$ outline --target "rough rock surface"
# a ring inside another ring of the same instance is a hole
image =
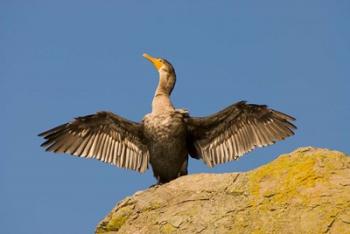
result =
[[[350,233],[350,158],[344,154],[336,151],[307,147],[279,157],[270,163],[248,172],[227,174],[197,174],[182,177],[162,186],[158,186],[136,194],[121,201],[97,227],[97,233],[192,233],[278,233],[332,233],[336,234]]]

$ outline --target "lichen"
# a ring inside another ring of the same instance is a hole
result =
[[[124,206],[117,210],[117,212],[110,215],[108,220],[100,225],[96,231],[97,234],[102,233],[113,231],[118,231],[127,221],[131,214],[133,210],[134,206]]]
[[[177,232],[177,228],[176,228],[172,225],[168,223],[167,223],[163,225],[162,225],[160,229],[160,232],[163,234],[170,234],[175,233]]]
[[[112,218],[107,226],[107,229],[110,231],[118,231],[127,220],[128,218],[128,216],[120,215],[121,216],[114,217]]]
[[[265,197],[275,204],[284,204],[294,198],[300,199],[300,202],[304,203],[308,203],[308,196],[300,194],[300,191],[313,187],[318,183],[323,183],[328,180],[329,174],[320,176],[320,173],[315,171],[314,167],[317,161],[325,157],[324,155],[312,154],[314,155],[303,156],[304,152],[296,152],[292,160],[290,160],[289,155],[283,155],[276,160],[249,173],[249,188],[250,194],[258,198]],[[333,167],[333,166],[326,163],[326,167]]]
[[[151,202],[147,205],[149,206],[147,206],[140,211],[145,212],[156,210],[164,206],[165,205],[161,203],[156,201],[152,201],[154,202]]]

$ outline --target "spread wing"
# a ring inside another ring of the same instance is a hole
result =
[[[46,140],[41,146],[52,152],[59,153],[66,153],[81,157],[94,158],[110,164],[125,168],[143,172],[148,168],[149,158],[149,152],[147,147],[142,140],[142,125],[127,120],[110,112],[99,112],[95,114],[76,118],[71,122],[64,124],[42,133],[38,135],[42,137]]]
[[[202,158],[207,165],[211,167],[217,164],[227,162],[236,159],[255,148],[269,145],[293,135],[296,128],[291,122],[295,120],[293,117],[269,108],[264,105],[245,104],[244,100],[228,107],[225,109],[209,117],[195,118],[191,117],[187,119],[187,123],[189,135],[188,143],[191,156],[195,158]]]

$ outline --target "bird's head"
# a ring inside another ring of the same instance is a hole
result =
[[[152,63],[159,73],[163,73],[174,74],[175,76],[175,71],[173,67],[170,62],[169,63],[166,59],[160,58],[155,58],[145,53],[144,52],[143,57],[144,57]]]
[[[155,58],[145,53],[145,54],[142,55],[151,62],[159,72],[159,83],[158,88],[156,92],[156,95],[160,94],[160,93],[168,95],[170,95],[175,85],[176,81],[176,76],[175,71],[173,67],[166,59],[160,58]]]

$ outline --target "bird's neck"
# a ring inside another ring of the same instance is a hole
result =
[[[160,72],[159,82],[152,102],[152,113],[158,114],[170,111],[172,111],[175,109],[170,99],[170,96],[173,89],[174,88],[176,79],[175,74],[171,74],[164,72]]]

